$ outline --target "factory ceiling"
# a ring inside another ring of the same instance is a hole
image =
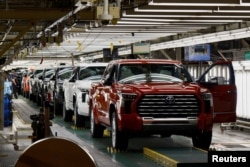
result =
[[[248,38],[250,33],[248,30],[250,18],[250,0],[205,0],[207,1],[193,0],[186,1],[180,0],[0,0],[0,59],[6,60],[5,64],[20,60],[47,58],[55,59],[70,58],[89,57],[102,54],[102,49],[107,48],[118,47],[120,54],[129,54],[128,50],[133,43],[143,42],[147,42],[151,44],[153,50],[160,50],[188,45],[184,43],[186,39],[196,41],[196,36],[203,38],[203,42],[211,42],[208,38],[213,38],[212,42],[223,40],[219,35],[227,35],[219,33],[228,32],[230,38],[225,38],[225,40],[240,39]],[[156,47],[161,42],[168,42],[160,47]],[[174,45],[175,41],[182,42],[182,44],[178,43]]]

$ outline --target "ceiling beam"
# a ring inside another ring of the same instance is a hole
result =
[[[12,32],[20,32],[25,28],[27,27],[25,25],[29,24],[29,22],[23,22],[23,24],[21,25],[13,25],[11,30],[9,31]],[[32,27],[30,30],[31,33],[37,31],[42,31],[42,28],[44,27],[40,27],[36,26],[36,28]],[[5,32],[6,30],[6,26],[4,25],[0,25],[0,32]]]
[[[96,20],[96,18],[94,10],[83,10],[79,11],[76,15],[76,19],[79,21],[80,20],[86,20],[84,21],[89,20]]]
[[[7,10],[9,11],[0,10],[0,20],[7,20],[11,19],[18,20],[18,19],[23,20],[57,20],[57,19],[62,17],[66,15],[70,10],[66,10],[44,9],[43,10],[39,9],[33,10]]]
[[[27,27],[23,29],[23,31],[19,33],[16,37],[16,38],[13,39],[9,44],[5,45],[5,46],[0,52],[0,57],[4,55],[5,53],[6,52],[19,40],[24,36],[27,31],[29,31],[31,27],[35,26],[35,23],[33,22],[34,23],[30,23]]]

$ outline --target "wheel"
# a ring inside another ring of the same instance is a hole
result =
[[[41,106],[41,99],[38,93],[36,96],[36,104],[39,106]]]
[[[112,143],[112,147],[118,150],[126,150],[128,146],[128,136],[125,132],[119,131],[117,123],[117,117],[115,112],[113,112],[112,115],[112,123],[111,121],[112,125],[111,133]]]
[[[90,116],[90,128],[91,134],[93,138],[101,138],[103,137],[104,127],[101,125],[95,123],[94,112],[92,108]]]
[[[32,101],[33,101],[33,97],[31,93],[30,95],[28,92],[29,100]]]
[[[32,100],[35,104],[37,101],[35,94],[32,93],[31,96],[32,94]]]
[[[66,122],[72,121],[72,112],[71,111],[66,109],[65,102],[63,102],[63,120]]]
[[[59,104],[55,98],[54,100],[54,111],[55,115],[62,115],[62,106],[60,105]]]
[[[14,144],[14,150],[17,150],[15,151],[19,150],[19,146],[16,144]]]
[[[198,132],[192,136],[192,138],[193,146],[199,148],[206,150],[208,150],[210,146],[212,139],[212,131],[204,131],[202,132]]]
[[[78,104],[76,100],[74,107],[74,116],[75,114],[74,125],[77,127],[84,127],[85,123],[85,121],[84,116],[78,114]]]

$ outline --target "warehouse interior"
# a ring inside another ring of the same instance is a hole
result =
[[[229,151],[249,151],[249,136],[250,120],[248,99],[250,79],[250,0],[208,0],[204,1],[196,0],[185,1],[181,0],[0,0],[0,72],[24,68],[31,69],[53,67],[63,65],[69,65],[76,66],[82,63],[107,62],[112,59],[158,59],[179,60],[185,65],[195,80],[212,62],[223,61],[232,61],[237,89],[237,122],[221,124],[216,124],[211,149]],[[106,146],[110,133],[101,142],[89,139],[89,129],[78,128],[69,123],[63,123],[58,117],[51,128],[53,136],[63,137],[67,136],[91,153],[99,166],[131,166],[142,167],[155,165],[164,166],[163,160],[159,163],[152,162],[148,157],[140,154],[144,149],[143,145],[148,145],[153,148],[162,144],[163,149],[172,150],[173,146],[177,148],[177,152],[180,153],[179,148],[183,146],[190,151],[190,140],[185,138],[173,137],[178,142],[173,142],[172,138],[167,138],[167,142],[157,137],[151,138],[144,143],[139,139],[134,139],[135,143],[131,144],[128,152],[120,152]],[[1,164],[16,163],[11,158],[16,160],[30,143],[30,139],[17,139],[19,135],[14,133],[9,136],[15,137],[10,142],[15,146],[1,146],[0,160]],[[188,61],[185,56],[185,48],[190,46],[199,45],[207,46],[209,43],[210,61]],[[13,100],[15,107],[28,114],[36,113],[40,108],[24,96],[19,96],[20,98]],[[116,51],[114,57],[105,57],[105,51]],[[135,46],[143,46],[143,51],[134,52]],[[24,131],[25,136],[30,136],[30,124],[27,124],[28,132]],[[190,161],[195,153],[192,148]],[[18,119],[14,113],[14,120]],[[232,141],[225,141],[229,137]],[[135,160],[134,155],[140,157]],[[27,114],[25,119],[30,119]],[[21,136],[24,132],[20,129]],[[0,136],[2,132],[0,124]],[[218,70],[217,73],[224,73]]]

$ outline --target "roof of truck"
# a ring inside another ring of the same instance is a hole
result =
[[[118,59],[120,60],[115,60],[111,61],[111,63],[120,64],[142,64],[151,63],[149,64],[153,63],[158,64],[156,63],[163,64],[161,63],[170,64],[181,64],[181,61],[175,60],[158,59],[157,59]]]

